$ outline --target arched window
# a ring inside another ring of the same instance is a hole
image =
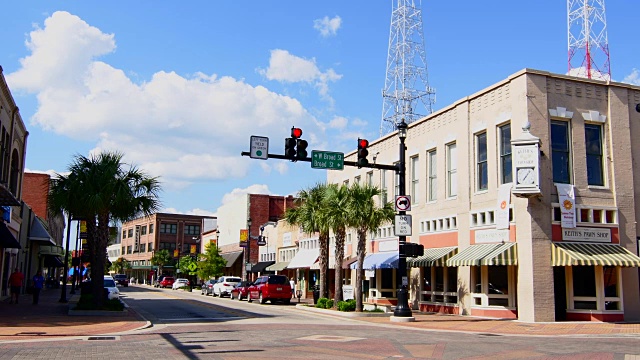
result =
[[[18,151],[14,149],[12,153],[11,160],[10,177],[9,184],[9,188],[13,195],[17,196],[18,183],[20,170],[19,171],[20,163],[19,158]]]

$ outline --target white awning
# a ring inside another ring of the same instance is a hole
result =
[[[319,255],[319,247],[314,249],[302,249],[298,251],[287,267],[289,269],[304,268],[308,268],[312,266],[318,259]]]

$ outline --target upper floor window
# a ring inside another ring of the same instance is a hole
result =
[[[437,198],[437,162],[436,157],[437,153],[436,150],[428,151],[428,201],[435,201]]]
[[[123,230],[122,233],[122,237],[123,239],[127,238],[126,230]]]
[[[184,235],[200,235],[200,225],[185,225]]]
[[[511,134],[510,123],[499,127],[499,142],[500,166],[500,170],[501,184],[512,183],[512,161],[511,138]]]
[[[133,237],[133,228],[129,229],[128,230],[128,236],[129,238]]]
[[[388,202],[387,197],[386,178],[386,170],[380,170],[381,172],[380,186],[381,192],[381,202],[382,204],[386,204]]]
[[[551,139],[552,155],[553,177],[553,181],[557,183],[570,183],[570,154],[569,123],[564,121],[551,121]]]
[[[396,196],[400,195],[400,177],[398,172],[395,172],[394,181],[394,195]],[[396,166],[399,164],[397,163],[393,164]]]
[[[153,251],[153,243],[149,242],[151,243],[148,243],[148,250],[149,252]]]
[[[447,144],[447,197],[453,197],[457,196],[457,154],[456,143]]]
[[[159,232],[162,234],[177,234],[177,224],[173,223],[161,223],[160,225]]]
[[[154,231],[154,224],[149,224],[149,234],[153,233]]]
[[[373,184],[373,171],[366,173],[367,185],[372,186]]]
[[[356,184],[360,184],[361,178],[360,176],[356,176],[354,179],[354,183]]]
[[[141,235],[146,235],[147,233],[147,226],[145,225],[143,226],[141,226]]]
[[[418,163],[419,157],[415,156],[410,159],[411,173],[411,199],[414,204],[419,202],[418,196],[419,196],[419,161]]]
[[[585,124],[585,143],[586,149],[587,171],[588,185],[604,186],[603,157],[602,130],[602,126],[594,124]]]
[[[477,177],[476,182],[477,190],[488,190],[488,175],[487,152],[487,132],[476,135],[476,158],[477,164],[476,175]]]

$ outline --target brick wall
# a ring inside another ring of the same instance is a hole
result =
[[[49,188],[50,178],[49,174],[29,173],[24,173],[23,190],[22,198],[27,205],[29,205],[37,216],[43,219],[47,220],[47,196]]]

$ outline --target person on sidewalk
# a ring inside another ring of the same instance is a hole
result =
[[[291,277],[290,281],[291,293],[292,298],[295,298],[295,282]]]
[[[39,300],[40,293],[43,287],[45,280],[43,276],[42,275],[42,271],[38,270],[36,275],[33,278],[33,304],[36,305],[38,304]]]
[[[8,280],[10,288],[11,295],[11,299],[10,303],[18,303],[20,291],[24,280],[24,276],[16,266],[14,272],[10,276]]]

